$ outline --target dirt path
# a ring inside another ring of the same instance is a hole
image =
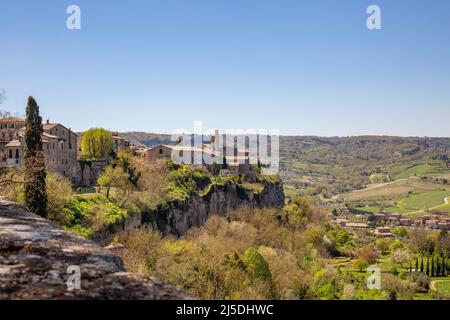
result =
[[[435,285],[437,284],[435,283],[441,282],[445,282],[450,281],[450,280],[432,280],[430,283],[430,289],[434,291],[437,291],[437,289]]]

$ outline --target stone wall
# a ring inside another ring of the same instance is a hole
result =
[[[9,299],[179,299],[192,299],[193,297],[164,283],[158,278],[142,276],[125,272],[122,260],[97,244],[65,231],[48,221],[28,212],[22,207],[6,201],[0,197],[0,300]],[[79,266],[81,273],[81,290],[69,291],[67,285],[69,266]]]

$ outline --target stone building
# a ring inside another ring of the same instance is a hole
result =
[[[120,136],[121,135],[117,132],[112,132],[114,146],[114,150],[116,153],[120,151],[125,151],[130,149],[130,141]]]
[[[194,164],[196,156],[203,157],[203,149],[198,147],[194,147],[174,145],[158,145],[154,147],[149,149],[144,153],[143,152],[142,157],[147,159],[150,161],[155,161],[161,159],[170,159],[174,160],[179,159],[179,164]]]
[[[198,146],[172,145],[158,145],[145,151],[140,153],[142,158],[148,159],[150,161],[155,161],[159,159],[171,159],[180,164],[187,164],[200,165],[211,171],[213,163],[222,164],[225,158],[227,166],[227,170],[221,170],[222,174],[231,174],[244,175],[251,179],[255,177],[256,173],[250,162],[250,156],[247,148],[239,148],[235,146],[225,146],[220,147],[218,141],[219,134],[217,130],[211,138],[211,143]],[[204,161],[207,157],[208,161]]]
[[[43,126],[44,131],[42,137],[44,154],[46,167],[49,171],[56,172],[72,180],[76,179],[78,163],[77,160],[77,135],[69,129],[58,123],[50,123],[48,120]],[[9,141],[3,140],[0,146],[0,151],[1,157],[0,162],[0,166],[22,168],[23,166],[25,139],[25,121],[17,118],[0,119],[1,136],[5,135]]]
[[[7,166],[9,152],[6,151],[5,146],[10,143],[10,142],[19,138],[19,129],[25,126],[25,121],[22,119],[14,117],[8,117],[10,118],[0,119],[0,166]]]

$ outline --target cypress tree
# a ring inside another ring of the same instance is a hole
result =
[[[439,276],[441,275],[441,271],[440,264],[439,256],[437,256],[436,259],[436,276],[440,277]]]
[[[418,273],[419,269],[419,261],[418,257],[416,257],[415,272],[416,273]]]
[[[422,255],[421,260],[420,272],[423,273],[424,269],[424,259]]]
[[[429,276],[430,276],[430,269],[429,256],[427,256],[426,267],[426,275]]]
[[[431,258],[431,270],[430,272],[432,277],[436,276],[435,275],[435,265],[434,261],[435,257],[433,255]]]
[[[44,217],[46,216],[47,202],[45,161],[42,146],[42,134],[43,132],[42,119],[39,114],[39,107],[33,97],[29,97],[26,109],[26,127],[25,136],[24,157],[25,181],[24,185],[25,197],[25,203],[28,209],[34,213]]]
[[[226,156],[223,156],[222,163],[222,169],[226,170],[227,168],[228,170],[228,165],[227,163]]]
[[[442,277],[445,277],[446,275],[446,260],[445,256],[443,257],[442,258]]]

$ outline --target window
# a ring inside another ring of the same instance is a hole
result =
[[[163,154],[163,149],[161,147],[159,150],[159,154]]]
[[[63,150],[64,148],[64,142],[60,142],[60,149]]]
[[[19,149],[15,149],[15,155],[16,159],[19,158]]]
[[[12,159],[13,157],[12,149],[9,149],[9,158]]]

